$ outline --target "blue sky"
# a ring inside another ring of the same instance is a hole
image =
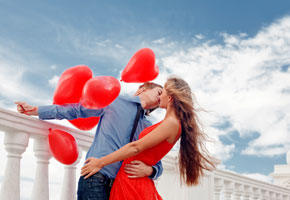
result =
[[[84,63],[92,68],[95,75],[110,75],[118,78],[132,55],[140,48],[148,47],[154,50],[160,69],[160,74],[157,80],[163,84],[168,74],[176,74],[182,76],[190,83],[200,105],[209,112],[201,114],[207,131],[218,142],[210,149],[223,160],[222,167],[243,174],[260,174],[267,176],[273,171],[273,164],[285,164],[285,154],[290,148],[290,111],[290,60],[289,56],[290,48],[290,1],[273,1],[258,0],[252,1],[232,1],[228,0],[214,1],[177,1],[165,0],[155,1],[151,0],[143,1],[124,0],[104,1],[0,1],[0,76],[2,84],[0,88],[0,106],[15,110],[13,100],[24,100],[37,105],[51,103],[54,89],[59,76],[66,68]],[[162,112],[154,115],[156,121],[162,118]],[[135,89],[126,85],[125,92],[131,92]]]

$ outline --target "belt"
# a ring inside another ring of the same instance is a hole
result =
[[[109,178],[101,173],[99,172],[97,172],[97,173],[92,176],[94,176],[100,178],[105,180],[103,181],[106,181],[108,186],[111,188],[113,184],[114,180],[113,178]]]

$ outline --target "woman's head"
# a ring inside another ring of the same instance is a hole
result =
[[[187,82],[180,78],[176,77],[169,77],[165,84],[163,91],[165,93],[160,96],[161,101],[160,103],[160,107],[167,107],[169,102],[174,109],[175,114],[179,120],[182,126],[182,130],[180,142],[179,161],[179,167],[182,180],[188,185],[195,185],[199,183],[199,179],[203,174],[203,169],[209,170],[215,167],[215,164],[212,162],[204,143],[207,139],[207,135],[202,132],[198,118],[194,100],[193,95],[189,86]]]
[[[180,78],[176,77],[172,77],[168,78],[164,86],[163,91],[160,97],[160,103],[159,107],[161,108],[165,108],[167,107],[169,102],[173,102],[173,105],[177,103],[178,102],[184,102],[188,104],[193,104],[192,99],[192,95],[191,90],[187,82]]]

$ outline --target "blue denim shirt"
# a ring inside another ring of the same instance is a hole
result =
[[[140,104],[140,100],[139,96],[131,97],[118,96],[113,103],[102,109],[87,109],[78,104],[68,104],[64,106],[53,105],[47,106],[39,106],[38,111],[40,119],[65,119],[70,120],[78,118],[86,118],[94,116],[99,116],[100,120],[97,127],[94,140],[87,153],[86,158],[92,157],[99,158],[107,155],[117,150],[126,144],[129,143],[131,131],[133,126],[137,110],[137,104]],[[121,166],[121,162],[116,162],[101,169],[100,172],[110,178],[115,178],[118,171]],[[142,115],[138,123],[134,138],[133,140],[136,140],[143,129],[151,125],[151,122],[146,119],[145,115]],[[156,171],[156,174],[149,178],[156,179],[161,175],[163,170],[160,160],[154,167]]]

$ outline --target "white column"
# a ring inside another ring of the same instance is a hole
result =
[[[283,195],[282,198],[284,200],[289,200],[290,198],[290,196],[287,195]]]
[[[79,151],[79,155],[77,160],[76,161],[76,162],[71,165],[65,165],[64,170],[64,174],[62,188],[60,200],[76,200],[76,172],[77,166],[82,156],[82,149],[80,146],[78,150]]]
[[[7,161],[5,171],[4,178],[1,189],[0,195],[0,199],[5,200],[19,200],[20,198],[20,161],[22,157],[22,154],[26,149],[28,145],[29,139],[29,134],[22,132],[13,132],[7,131],[5,134],[4,141],[4,145],[7,152]]]
[[[33,145],[34,154],[36,158],[37,162],[36,163],[36,169],[34,182],[32,192],[32,200],[49,200],[49,176],[48,171],[49,161],[51,157],[51,155],[49,149],[48,141],[48,137],[37,136],[34,140],[34,147]]]

